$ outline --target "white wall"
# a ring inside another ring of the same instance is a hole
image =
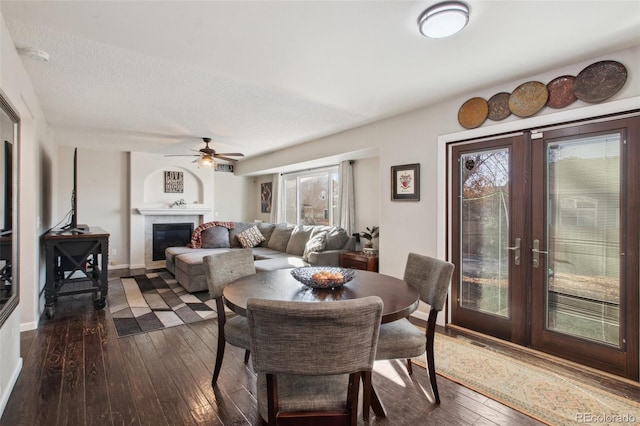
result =
[[[356,160],[353,166],[354,175],[355,197],[355,209],[356,213],[355,224],[355,230],[362,233],[368,227],[379,226],[380,222],[379,212],[380,210],[380,198],[384,198],[385,194],[381,194],[377,186],[380,174],[380,169],[379,165],[380,161],[380,157],[373,157]],[[378,247],[378,240],[374,240],[374,248]]]
[[[224,221],[253,221],[255,218],[252,213],[254,212],[257,201],[253,193],[253,178],[236,176],[232,173],[222,172],[216,172],[214,179],[214,219]]]
[[[93,226],[98,226],[110,233],[109,244],[111,254],[108,261],[113,268],[129,263],[129,212],[128,197],[129,191],[128,154],[123,152],[90,150],[81,147],[78,151],[77,189],[78,213],[78,223]],[[54,226],[62,221],[59,226],[68,224],[71,218],[65,216],[71,210],[71,198],[73,183],[73,165],[74,147],[64,146],[58,146],[56,161],[58,170],[57,177],[58,192],[56,213],[54,219]]]
[[[19,157],[18,164],[19,181],[18,186],[18,265],[14,270],[18,275],[20,290],[20,302],[17,308],[0,329],[0,416],[3,411],[13,386],[22,366],[20,355],[20,330],[36,328],[43,304],[38,296],[44,281],[40,256],[40,235],[48,227],[52,209],[51,185],[54,167],[51,160],[55,147],[49,133],[48,127],[30,81],[15,48],[3,18],[0,13],[0,87],[6,97],[21,118],[21,134],[17,149]]]

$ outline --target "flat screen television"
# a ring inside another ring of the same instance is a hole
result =
[[[71,218],[69,223],[61,229],[68,230],[74,232],[86,232],[86,226],[82,225],[78,226],[78,189],[77,181],[78,171],[78,157],[77,148],[74,149],[73,166],[73,177],[71,199]]]

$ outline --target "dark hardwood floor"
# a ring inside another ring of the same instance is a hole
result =
[[[118,339],[107,308],[102,311],[94,311],[90,294],[62,297],[58,301],[56,317],[52,320],[43,319],[38,329],[21,334],[21,351],[24,363],[22,372],[0,420],[0,425],[196,425],[260,425],[255,396],[255,375],[243,363],[243,351],[228,345],[217,389],[212,389],[210,383],[214,363],[217,330],[215,321],[211,320]],[[522,414],[439,376],[438,380],[442,404],[434,404],[425,370],[414,365],[413,377],[408,376],[400,361],[376,362],[373,380],[388,413],[387,418],[376,418],[372,412],[369,423],[360,420],[360,424],[383,425],[534,425],[539,423]]]

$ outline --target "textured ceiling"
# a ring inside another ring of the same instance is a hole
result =
[[[640,1],[470,1],[471,23],[460,33],[448,39],[432,40],[419,36],[415,20],[433,1],[95,1],[0,1],[0,8],[16,46],[40,49],[50,53],[50,62],[39,62],[23,57],[24,65],[32,79],[39,100],[59,143],[96,148],[175,154],[200,146],[199,137],[210,136],[217,152],[240,151],[252,156],[335,133],[464,93],[640,44]]]

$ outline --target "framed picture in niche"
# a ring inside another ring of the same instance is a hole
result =
[[[164,191],[166,193],[184,193],[184,180],[183,172],[179,171],[164,171],[164,182],[165,186]]]
[[[400,165],[391,167],[391,201],[420,201],[420,165],[416,163],[414,164]]]
[[[272,195],[272,182],[268,182],[264,183],[261,183],[261,213],[271,213]]]

